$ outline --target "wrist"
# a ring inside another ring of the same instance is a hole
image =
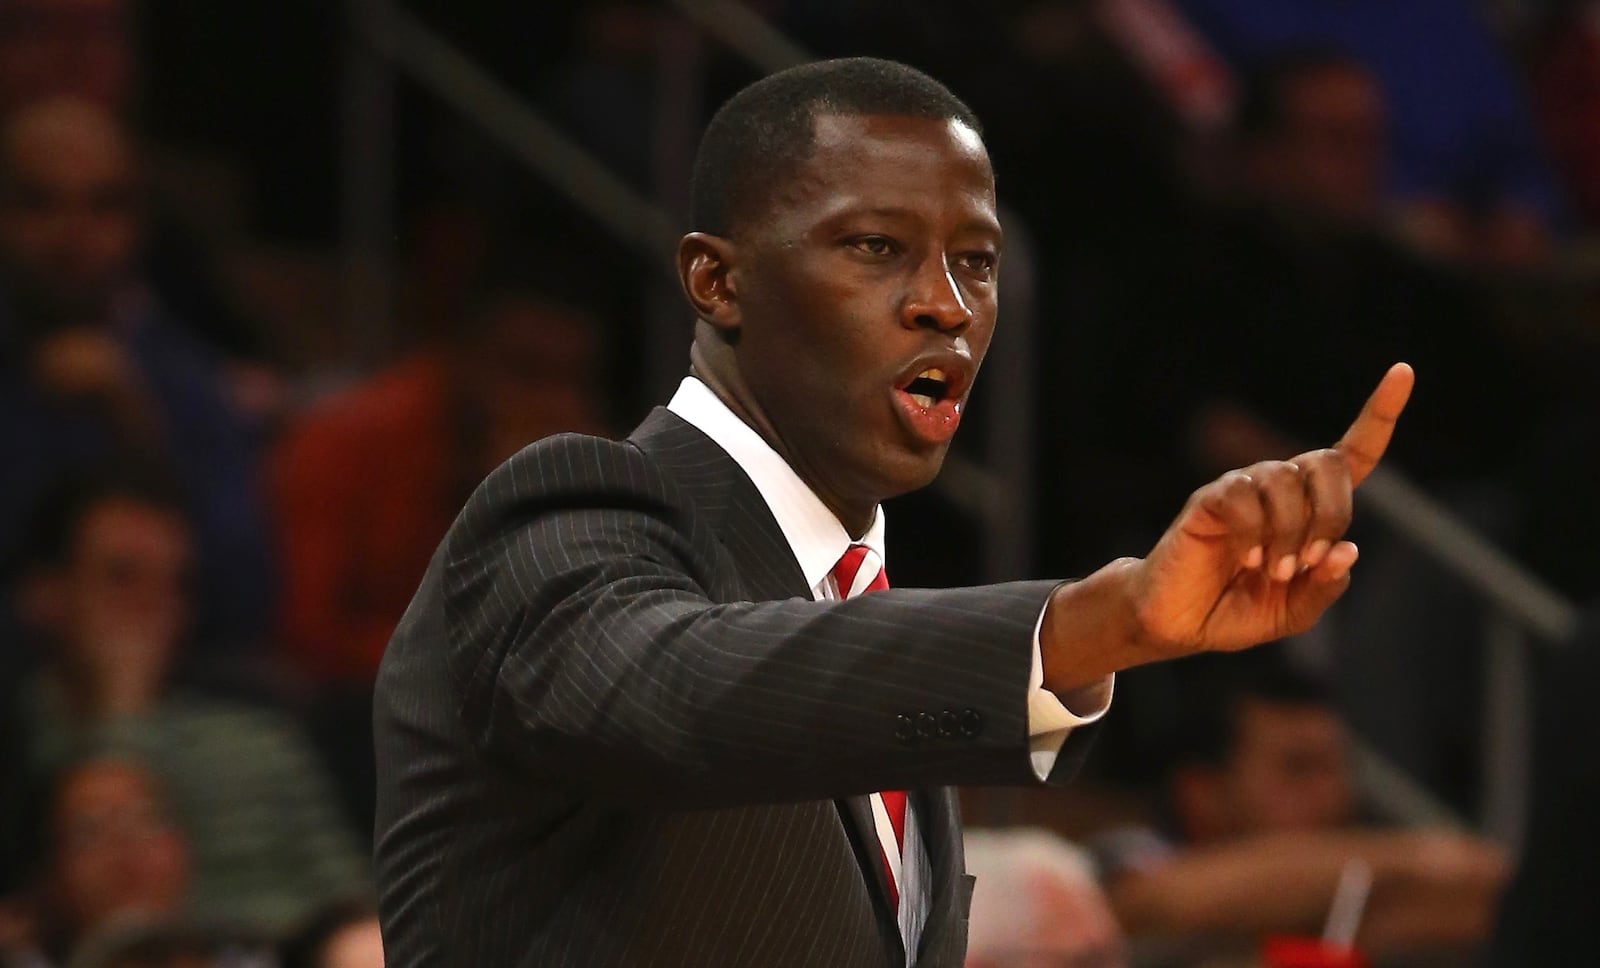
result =
[[[1123,558],[1109,563],[1079,581],[1064,583],[1053,591],[1040,628],[1040,643],[1045,687],[1059,694],[1093,684],[1118,671],[1168,657],[1169,651],[1151,637],[1140,617],[1137,592],[1143,575],[1143,559]]]

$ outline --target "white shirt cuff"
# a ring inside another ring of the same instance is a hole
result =
[[[1036,776],[1041,782],[1048,777],[1067,737],[1074,728],[1094,723],[1105,714],[1111,704],[1114,688],[1114,675],[1108,675],[1099,681],[1061,694],[1044,689],[1041,649],[1039,635],[1044,615],[1042,609],[1032,637],[1032,665],[1027,696],[1031,762]]]

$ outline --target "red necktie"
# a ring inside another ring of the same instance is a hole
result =
[[[857,544],[848,548],[832,572],[840,598],[845,599],[871,592],[884,590],[889,587],[885,572],[877,555],[866,546]],[[880,795],[893,831],[894,843],[890,844],[880,837],[880,848],[889,886],[891,907],[898,909],[899,897],[899,885],[895,871],[902,866],[891,863],[889,851],[893,851],[896,858],[903,858],[903,851],[907,798],[905,790],[882,791]]]

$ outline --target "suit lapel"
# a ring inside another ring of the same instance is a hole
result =
[[[687,493],[730,555],[750,601],[781,600],[798,597],[810,598],[812,593],[778,523],[756,487],[736,461],[696,427],[664,408],[656,408],[629,438],[652,456]],[[904,948],[899,933],[897,913],[890,907],[887,875],[880,855],[875,822],[868,796],[857,796],[835,800],[845,834],[853,846],[864,877],[870,887],[879,920],[891,929],[885,935],[896,940],[899,960],[904,962]]]
[[[900,941],[900,953],[903,961],[904,944],[899,931],[898,913],[890,904],[888,873],[883,862],[876,824],[869,796],[852,796],[835,801],[865,878],[871,888],[875,907],[880,918],[894,927],[893,936]]]
[[[781,529],[755,485],[734,459],[700,430],[667,409],[657,407],[629,438],[653,457],[682,488],[733,559],[750,601],[761,601],[811,597],[811,591]]]

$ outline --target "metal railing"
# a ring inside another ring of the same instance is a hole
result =
[[[1521,844],[1527,818],[1532,740],[1532,699],[1531,648],[1564,648],[1578,632],[1581,611],[1451,512],[1391,468],[1379,467],[1366,479],[1357,494],[1359,504],[1465,584],[1490,609],[1484,630],[1484,695],[1480,764],[1482,829],[1514,850]]]

